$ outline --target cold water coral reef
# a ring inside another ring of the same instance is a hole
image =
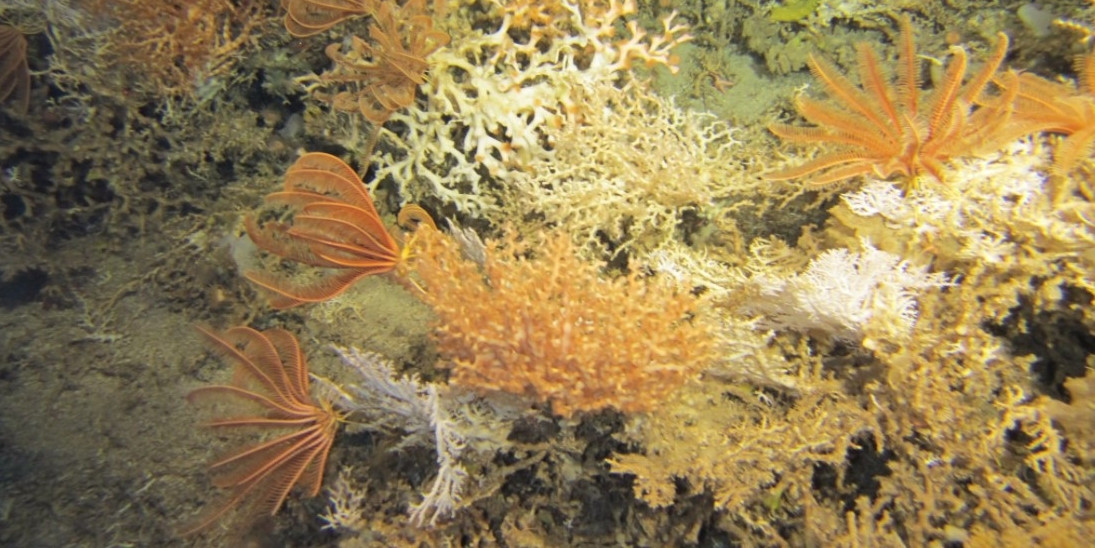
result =
[[[152,2],[141,0],[15,0],[0,7],[0,393],[0,545],[561,546],[1076,546],[1095,534],[1093,392],[1095,357],[1095,160],[1092,149],[1094,5],[1073,0],[1040,5],[1061,31],[1048,36],[1031,14],[974,2],[638,2],[634,0],[331,0]],[[192,324],[202,340],[234,369],[193,348]],[[199,411],[210,428],[192,428]]]

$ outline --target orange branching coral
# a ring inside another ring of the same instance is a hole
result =
[[[598,34],[607,39],[615,35],[618,30],[613,24],[623,16],[638,13],[636,0],[492,0],[500,13],[508,21],[511,37],[516,38],[528,34],[511,46],[518,49],[544,47],[543,39],[550,41],[574,34],[572,15],[578,14],[588,29],[597,29]],[[663,52],[656,53],[649,48],[638,47],[647,34],[634,19],[625,23],[632,38],[618,41],[616,45],[621,51],[621,60],[626,67],[636,60],[641,60],[649,68],[663,63],[674,74],[678,69],[676,56]],[[653,37],[655,49],[667,50],[678,44],[691,40],[684,25],[672,25],[675,13],[662,20],[666,33],[663,37]]]
[[[290,34],[296,37],[306,37],[321,33],[347,19],[369,15],[375,13],[379,0],[288,0],[286,7],[287,11],[284,21],[286,28]]]
[[[1089,53],[1077,61],[1078,85],[1053,82],[1028,73],[1021,74],[1019,78],[1019,91],[1015,103],[1014,117],[1017,123],[1026,125],[1032,131],[1044,131],[1068,136],[1054,150],[1054,171],[1065,174],[1076,165],[1079,160],[1090,155],[1095,145],[1095,53]]]
[[[362,181],[349,166],[334,156],[321,153],[307,153],[296,161],[286,173],[284,190],[266,196],[266,205],[288,207],[292,216],[288,223],[272,219],[262,225],[251,215],[246,222],[247,233],[257,246],[286,260],[327,270],[315,281],[305,282],[260,271],[247,271],[244,276],[271,293],[271,305],[282,310],[308,302],[324,301],[338,295],[362,277],[392,271],[402,263],[400,247],[384,225]]]
[[[824,143],[837,146],[835,150],[799,166],[766,175],[769,180],[786,180],[806,177],[813,184],[826,184],[866,174],[884,178],[897,174],[914,178],[926,172],[942,182],[942,166],[948,159],[995,148],[1024,134],[1024,128],[1010,124],[1011,97],[1017,92],[1016,75],[1010,72],[999,77],[1004,93],[999,97],[986,97],[985,90],[993,79],[1008,47],[1008,38],[1000,32],[993,53],[980,70],[963,86],[967,68],[967,55],[962,47],[951,47],[952,58],[940,83],[926,96],[921,95],[918,61],[910,21],[902,19],[896,82],[887,76],[874,50],[867,44],[858,45],[858,65],[860,85],[856,86],[827,61],[811,56],[809,62],[812,72],[837,104],[831,105],[805,97],[797,98],[798,113],[816,126],[804,127],[776,124],[769,129],[782,139],[796,143]]]
[[[375,22],[370,28],[370,42],[352,35],[348,52],[343,52],[341,43],[330,44],[325,51],[335,64],[335,68],[319,77],[320,85],[347,88],[332,94],[320,93],[316,96],[329,102],[338,110],[361,113],[370,121],[378,125],[385,123],[392,113],[411,104],[414,100],[417,87],[424,82],[428,65],[426,57],[449,42],[449,35],[433,27],[433,21],[425,11],[424,0],[411,0],[401,7],[394,7],[389,3],[381,3],[374,15]]]
[[[30,77],[27,59],[27,41],[23,34],[17,28],[7,25],[0,25],[0,103],[11,100],[16,112],[24,113],[28,110],[30,93]]]
[[[306,360],[294,336],[280,328],[262,332],[246,327],[236,327],[219,334],[199,328],[201,334],[212,350],[237,366],[231,384],[205,386],[189,393],[188,401],[212,396],[252,405],[262,411],[212,420],[206,424],[214,428],[233,428],[248,427],[283,430],[288,432],[256,444],[237,450],[211,464],[216,486],[232,490],[232,496],[227,502],[182,531],[187,535],[202,530],[245,501],[249,501],[248,511],[255,516],[276,513],[294,486],[302,486],[307,496],[316,496],[320,490],[327,458],[341,417],[327,400],[314,401],[309,392],[309,375]]]
[[[569,6],[560,0],[493,0],[502,15],[509,18],[511,28],[516,29],[529,34],[528,44],[535,44],[543,37],[556,38],[566,34],[568,30],[560,27],[560,22],[568,21],[567,14],[569,9],[574,9],[573,5]],[[588,16],[589,12],[586,5],[591,2],[583,1],[580,6],[583,14]]]
[[[551,27],[565,15],[567,8],[562,1],[556,0],[492,0],[493,4],[497,5],[502,15],[510,17],[512,27],[525,30],[531,27]]]
[[[435,230],[419,229],[420,245],[414,263],[423,286],[423,298],[436,312],[440,320],[434,333],[441,353],[453,369],[452,382],[482,393],[503,392],[551,402],[552,411],[565,416],[612,407],[628,413],[653,409],[709,361],[714,353],[712,327],[703,316],[696,316],[697,298],[636,274],[611,279],[603,277],[596,266],[579,260],[569,235],[558,233],[523,244],[512,230],[499,242],[490,242],[475,261],[465,258],[457,241]]]
[[[263,3],[257,0],[91,0],[91,8],[116,20],[117,24],[110,36],[108,45],[112,58],[145,76],[138,83],[150,91],[169,94],[192,94],[205,79],[225,75],[230,71],[241,51],[253,41],[255,28],[264,22]]]

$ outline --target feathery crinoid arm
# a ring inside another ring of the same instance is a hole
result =
[[[220,334],[199,326],[199,332],[211,350],[226,361],[236,364],[230,384],[209,385],[191,391],[187,399],[193,402],[207,398],[218,398],[226,403],[246,405],[247,410],[237,415],[216,418],[204,424],[209,427],[221,429],[250,429],[273,430],[277,433],[260,442],[243,446],[209,464],[215,486],[232,491],[227,500],[197,520],[183,527],[180,533],[186,535],[200,532],[237,508],[242,509],[248,518],[275,514],[294,487],[301,487],[309,497],[316,495],[320,487],[326,462],[341,416],[329,402],[321,401],[317,404],[310,395],[307,363],[294,335],[280,329],[260,331],[247,327],[234,327]]]

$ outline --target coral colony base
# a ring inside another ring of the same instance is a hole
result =
[[[1095,4],[1074,0],[1008,6],[982,2],[458,0],[15,0],[0,6],[0,338],[5,359],[0,368],[0,545],[558,546],[1081,546],[1095,534],[1095,358]]]

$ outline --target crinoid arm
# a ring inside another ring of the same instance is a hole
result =
[[[343,21],[355,17],[368,16],[376,11],[376,0],[288,0],[286,7],[287,12],[284,21],[285,27],[292,36],[300,38],[312,36],[323,32]]]
[[[202,531],[238,507],[250,518],[276,513],[294,487],[301,487],[307,496],[315,496],[319,491],[326,462],[341,416],[326,402],[316,403],[310,395],[307,362],[294,336],[281,328],[262,332],[246,327],[236,327],[219,334],[198,326],[198,331],[212,351],[226,361],[236,364],[231,383],[206,386],[191,391],[187,397],[190,402],[213,399],[236,404],[247,411],[207,421],[204,425],[211,428],[274,430],[280,432],[267,439],[232,451],[208,465],[216,487],[233,491],[227,501],[181,529],[180,534],[187,535]]]
[[[271,304],[276,308],[287,308],[305,303],[323,301],[337,296],[362,277],[394,271],[403,259],[400,247],[381,219],[363,182],[349,166],[334,156],[321,153],[307,153],[297,160],[286,173],[284,190],[267,195],[265,205],[279,212],[273,220],[262,223],[253,215],[248,217],[245,226],[248,234],[257,247],[288,262],[314,267],[313,272],[303,272],[301,277],[256,270],[246,272],[245,276],[271,295]]]
[[[916,54],[911,21],[906,17],[900,20],[900,34],[895,74],[887,74],[874,49],[865,43],[858,46],[858,84],[842,74],[835,64],[811,55],[808,65],[828,96],[826,102],[800,97],[795,103],[799,114],[813,125],[804,127],[775,124],[768,129],[786,142],[830,146],[817,158],[800,165],[765,175],[770,181],[807,177],[810,184],[823,184],[870,174],[882,178],[898,174],[911,178],[906,186],[915,186],[917,177],[926,174],[943,183],[944,166],[953,158],[978,154],[1038,130],[1036,123],[1014,123],[1011,100],[1017,97],[1017,77],[997,74],[1008,47],[1008,37],[998,33],[994,50],[978,72],[966,79],[970,63],[965,48],[954,46],[950,47],[950,59],[941,79],[923,98],[920,86],[920,58]],[[1002,90],[996,95],[985,96],[990,83]],[[1035,104],[1038,99],[1030,99],[1024,104]]]
[[[29,107],[30,91],[30,74],[27,59],[27,41],[23,34],[15,27],[8,25],[0,25],[0,102],[11,101],[16,112],[26,113]]]

